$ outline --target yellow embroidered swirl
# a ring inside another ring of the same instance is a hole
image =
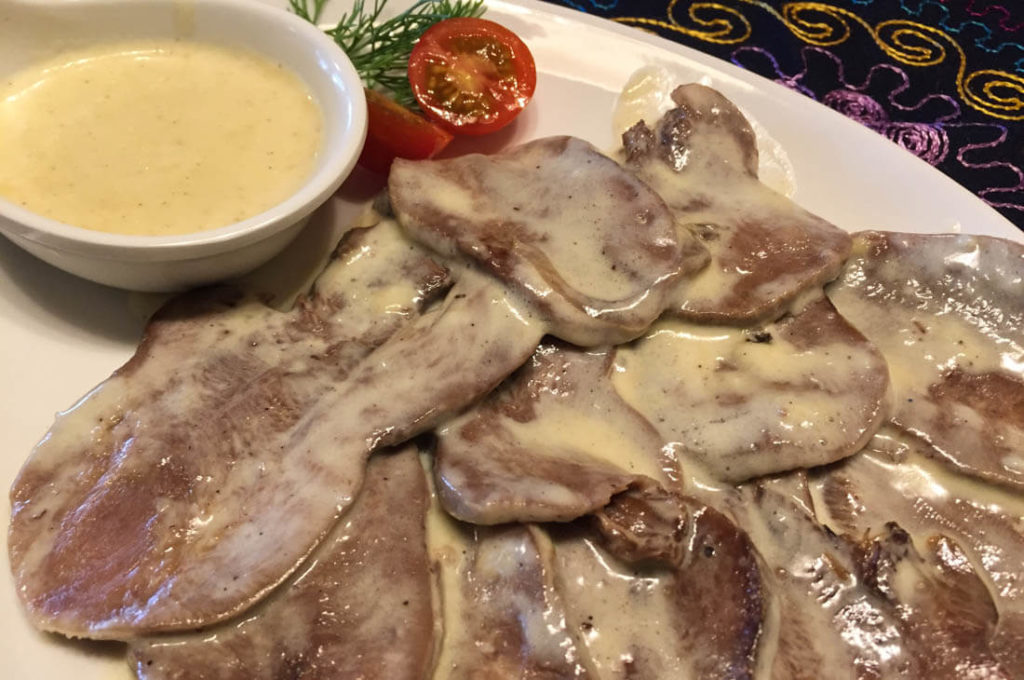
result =
[[[622,23],[644,27],[655,27],[696,38],[708,42],[720,44],[735,44],[743,42],[749,38],[752,32],[751,25],[744,15],[739,11],[716,2],[693,2],[688,7],[687,18],[694,28],[685,26],[676,18],[676,10],[679,0],[671,0],[667,9],[667,20],[660,20],[643,17],[622,17],[613,19]]]
[[[1024,78],[1011,72],[993,69],[968,71],[966,53],[957,41],[945,31],[921,23],[904,20],[886,20],[872,25],[850,10],[819,2],[788,2],[778,11],[762,0],[724,0],[734,5],[763,11],[776,19],[797,38],[808,44],[823,47],[836,46],[848,40],[856,26],[867,32],[881,51],[896,63],[922,68],[943,64],[952,54],[956,61],[955,87],[962,101],[972,108],[992,117],[1005,120],[1024,120]],[[677,15],[678,0],[670,0],[665,20],[636,17],[619,17],[614,20],[624,24],[659,28],[716,44],[735,44],[745,42],[754,33],[750,21],[741,9],[718,2],[692,2],[681,20]]]

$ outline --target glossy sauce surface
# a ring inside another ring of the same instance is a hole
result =
[[[144,41],[101,45],[63,55],[15,74],[0,84],[0,196],[31,211],[62,222],[104,232],[149,235],[175,235],[217,228],[257,215],[292,195],[311,172],[321,143],[322,114],[301,80],[288,70],[254,53],[182,41]]]

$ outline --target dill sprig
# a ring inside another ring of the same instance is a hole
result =
[[[433,24],[452,17],[478,17],[484,13],[483,0],[418,0],[407,10],[389,19],[381,20],[381,15],[388,0],[373,0],[372,7],[367,7],[365,0],[355,0],[351,11],[343,15],[336,26],[325,30],[347,54],[367,87],[387,92],[397,101],[408,108],[416,105],[408,80],[407,65],[412,50],[419,37]],[[318,22],[328,0],[289,0],[292,9],[298,16],[314,23]]]

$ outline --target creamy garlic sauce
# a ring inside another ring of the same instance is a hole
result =
[[[877,433],[863,452],[837,469],[835,473],[839,479],[851,479],[856,498],[843,499],[857,512],[852,525],[834,516],[824,490],[831,480],[828,471],[812,476],[810,488],[818,521],[839,531],[880,531],[886,522],[896,517],[901,527],[909,532],[921,553],[926,552],[926,539],[938,532],[953,537],[966,549],[976,572],[989,584],[1001,611],[1024,611],[1024,567],[1019,558],[1024,532],[1024,496],[1009,489],[950,471],[946,466],[929,458],[927,445],[887,425]]]
[[[73,225],[104,232],[149,235],[174,235],[222,227],[265,211],[294,193],[312,172],[321,143],[322,113],[300,78],[285,68],[253,53],[194,42],[164,40],[108,44],[62,55],[15,74],[0,82],[0,195],[25,209]]]
[[[596,413],[583,413],[577,406],[563,404],[559,399],[545,399],[538,405],[543,417],[521,422],[511,418],[502,418],[501,425],[512,437],[516,444],[526,450],[557,451],[560,458],[584,462],[596,458],[632,473],[645,475],[664,482],[665,470],[657,448],[652,449],[648,438],[640,439],[636,429],[623,427],[620,418],[599,419]]]
[[[1018,347],[955,314],[936,313],[924,299],[917,310],[898,304],[880,304],[879,299],[861,292],[858,286],[832,286],[829,296],[847,319],[877,346],[887,358],[891,379],[898,393],[926,393],[930,385],[939,381],[942,375],[956,367],[972,373],[995,372],[1024,357]]]
[[[646,571],[630,568],[618,562],[588,538],[577,537],[557,541],[555,551],[558,586],[565,599],[569,630],[575,630],[587,650],[591,667],[602,680],[625,680],[630,677],[630,665],[642,655],[644,663],[653,666],[659,677],[685,678],[692,662],[679,655],[678,628],[673,623],[678,605],[672,595],[671,577],[667,571],[652,570]]]
[[[496,649],[491,641],[492,631],[475,629],[469,622],[487,620],[486,609],[498,610],[504,602],[505,612],[519,627],[523,638],[524,650],[532,659],[522,659],[523,669],[536,659],[561,660],[581,673],[574,640],[567,626],[560,600],[550,581],[550,573],[545,573],[543,602],[517,590],[517,581],[533,570],[547,570],[553,559],[551,543],[541,531],[527,524],[521,533],[470,525],[456,521],[443,510],[437,497],[432,473],[427,475],[431,485],[431,505],[427,515],[427,543],[429,556],[437,567],[440,593],[440,613],[445,626],[437,654],[433,677],[442,680],[452,677],[477,677],[484,669],[472,667],[481,659],[514,658],[508,649]],[[425,458],[421,460],[427,470],[433,463]],[[468,658],[470,667],[462,667]],[[483,615],[474,612],[484,609]]]
[[[800,349],[774,331],[770,342],[754,343],[744,330],[667,320],[657,323],[643,339],[618,350],[612,380],[619,395],[653,424],[667,441],[680,443],[686,453],[730,479],[744,466],[743,458],[784,445],[825,452],[847,440],[854,445],[863,426],[863,400],[856,389],[850,389],[851,375],[869,375],[877,358],[863,348],[837,343]]]

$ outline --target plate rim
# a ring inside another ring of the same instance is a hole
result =
[[[914,175],[923,174],[929,181],[942,183],[945,190],[955,193],[958,201],[969,203],[988,212],[987,217],[1008,234],[1000,237],[1024,243],[1024,227],[1019,227],[966,187],[914,154],[889,139],[823,104],[766,77],[720,58],[645,30],[591,14],[585,11],[538,0],[487,0],[487,9],[522,15],[524,10],[533,15],[551,15],[562,21],[585,25],[592,29],[611,33],[622,39],[666,51],[724,73],[732,79],[750,87],[753,91],[783,102],[786,107],[799,113],[810,111],[810,115],[826,120],[830,126],[836,126],[846,135],[857,136],[899,152],[916,165]],[[963,233],[973,233],[968,224]],[[949,233],[949,230],[938,230],[934,233]],[[853,232],[861,230],[849,230],[838,224],[839,228]]]
[[[826,116],[830,123],[874,143],[884,142],[916,161],[921,172],[926,168],[963,194],[956,200],[969,200],[987,209],[995,220],[1003,222],[1017,234],[1017,241],[1024,243],[1024,232],[977,196],[948,176],[882,136],[820,103],[769,79],[724,60],[642,30],[574,9],[535,0],[491,0],[488,8],[498,14],[529,15],[529,20],[543,26],[548,17],[612,34],[620,39],[641,44],[685,58],[726,74],[755,91],[765,90],[774,98],[799,111],[811,111],[813,116]],[[17,638],[7,635],[0,647],[11,654],[9,663],[17,670],[38,662],[36,654],[44,650],[53,652],[57,660],[41,670],[33,665],[37,673],[73,668],[87,677],[111,678],[111,668],[121,667],[123,676],[128,678],[128,664],[119,659],[112,661],[105,655],[83,651],[79,643],[52,645],[45,635],[33,630],[14,598],[13,583],[8,569],[4,597],[15,603],[16,612],[0,606],[0,632],[9,632],[23,627],[33,639],[32,647],[17,646]],[[123,354],[122,362],[136,349],[117,338],[112,349],[110,339],[85,336],[76,339],[66,334],[60,336],[63,342],[84,342],[84,349],[74,349],[85,353],[95,362],[117,354]],[[19,468],[27,451],[12,450],[8,454]],[[11,322],[0,304],[0,332]],[[0,299],[11,283],[0,274]],[[127,298],[118,290],[108,296],[121,303]],[[253,0],[281,6],[284,0]],[[18,361],[18,357],[8,357],[0,367]],[[79,393],[86,393],[92,386],[83,386]],[[9,517],[9,505],[4,508],[4,517]],[[344,0],[333,0],[333,4],[345,4]],[[6,564],[6,549],[0,563]],[[965,233],[970,233],[970,226],[965,224]],[[131,314],[126,304],[124,314]],[[40,328],[29,331],[40,334]],[[60,405],[54,403],[51,413]]]

